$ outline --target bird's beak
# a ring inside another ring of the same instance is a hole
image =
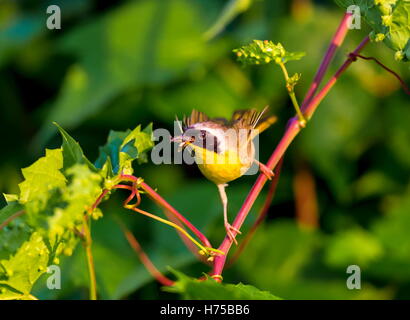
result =
[[[180,151],[184,150],[187,146],[195,141],[195,139],[194,137],[184,136],[177,136],[175,137],[171,137],[171,142],[179,143],[179,151]]]

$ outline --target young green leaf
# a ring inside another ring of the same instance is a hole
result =
[[[293,91],[294,89],[294,88],[299,81],[301,77],[301,74],[297,73],[296,72],[293,76],[289,77],[289,78],[287,82],[287,86],[290,91]]]
[[[274,62],[278,64],[283,63],[294,60],[299,60],[306,54],[303,52],[289,52],[285,50],[281,43],[274,44],[272,41],[264,40],[265,41],[257,40],[253,40],[253,42],[240,48],[232,50],[237,55],[238,61],[242,62],[245,65],[255,65],[268,64]]]
[[[250,285],[245,285],[241,283],[236,285],[230,284],[221,284],[210,278],[203,281],[191,278],[180,272],[170,269],[178,279],[173,286],[164,288],[166,290],[172,292],[180,293],[184,299],[205,300],[213,299],[214,300],[282,300],[266,291],[262,291]]]

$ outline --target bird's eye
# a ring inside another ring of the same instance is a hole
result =
[[[200,139],[203,140],[206,138],[206,131],[205,130],[201,130],[199,136]]]

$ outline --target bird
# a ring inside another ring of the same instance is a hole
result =
[[[228,183],[239,178],[245,174],[251,166],[255,163],[259,166],[260,171],[270,179],[274,176],[273,171],[260,162],[255,157],[255,151],[254,138],[277,121],[277,116],[265,114],[269,107],[265,107],[261,112],[255,109],[238,110],[234,112],[230,120],[223,118],[210,118],[204,113],[193,109],[190,116],[183,118],[182,125],[177,119],[181,132],[180,136],[171,137],[171,141],[179,144],[179,150],[189,149],[193,155],[196,163],[202,174],[209,180],[216,184],[223,207],[224,224],[228,237],[236,244],[235,234],[241,234],[241,232],[230,224],[228,220],[228,200],[225,189],[228,185]]]

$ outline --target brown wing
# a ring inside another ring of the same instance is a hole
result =
[[[265,130],[277,120],[277,116],[268,115],[264,115],[268,108],[269,107],[265,107],[261,112],[255,109],[241,110],[235,111],[232,117],[231,123],[233,128],[240,129],[255,129],[252,134],[250,138],[252,139],[258,134]]]
[[[255,122],[258,116],[259,112],[255,109],[248,109],[244,110],[238,110],[233,113],[231,121],[231,125],[234,127],[241,128],[254,128]]]
[[[183,123],[185,128],[190,126],[196,123],[208,121],[209,119],[209,117],[204,113],[193,109],[190,116],[189,117],[185,117],[184,115]]]

